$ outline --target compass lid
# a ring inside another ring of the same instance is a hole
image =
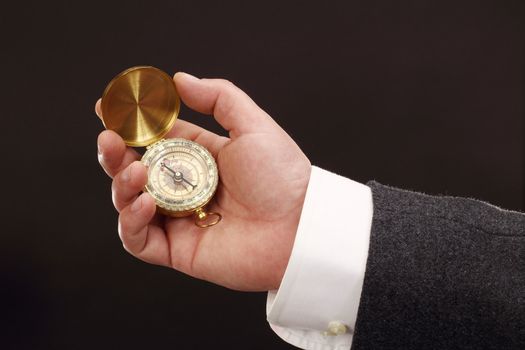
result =
[[[106,129],[114,131],[120,135],[128,146],[145,146],[153,143],[162,138],[172,127],[178,116],[180,108],[180,100],[173,79],[166,73],[154,67],[148,66],[138,66],[127,69],[112,79],[103,93],[101,105],[103,123]]]

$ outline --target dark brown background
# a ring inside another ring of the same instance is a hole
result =
[[[481,0],[345,1],[301,2],[209,2],[172,0],[157,4],[149,1],[95,2],[41,1],[4,4],[1,12],[2,112],[1,144],[3,149],[0,254],[0,346],[4,349],[158,349],[162,348],[189,349],[220,348],[291,349],[274,335],[265,323],[265,294],[232,292],[169,270],[141,263],[125,253],[116,233],[117,216],[111,205],[108,180],[99,167],[96,158],[96,137],[102,128],[92,109],[108,80],[126,67],[141,64],[156,65],[171,74],[181,69],[201,77],[224,77],[238,84],[278,121],[300,145],[313,163],[362,182],[372,179],[395,186],[427,192],[474,197],[514,210],[524,210],[524,68],[525,10],[522,1]],[[211,119],[184,109],[181,117],[219,131]]]

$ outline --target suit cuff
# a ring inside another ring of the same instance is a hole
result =
[[[294,245],[287,268],[279,289],[268,293],[267,306],[267,318],[273,330],[286,341],[294,345],[305,349],[320,350],[348,349],[351,345],[365,272],[373,210],[371,190],[367,186],[313,166]]]

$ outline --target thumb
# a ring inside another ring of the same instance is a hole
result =
[[[212,115],[222,127],[229,131],[232,138],[248,133],[255,132],[260,132],[273,126],[273,121],[270,116],[257,106],[255,102],[245,93],[229,81],[222,79],[199,79],[186,73],[175,73],[174,80],[180,97],[187,106],[201,113]]]

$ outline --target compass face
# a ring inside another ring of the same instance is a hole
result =
[[[216,164],[210,153],[202,146],[194,142],[185,139],[175,138],[160,141],[151,146],[143,156],[142,161],[148,168],[148,182],[145,190],[152,195],[158,206],[176,217],[189,214],[194,210],[203,206],[209,201],[215,192],[218,182],[218,173]]]

